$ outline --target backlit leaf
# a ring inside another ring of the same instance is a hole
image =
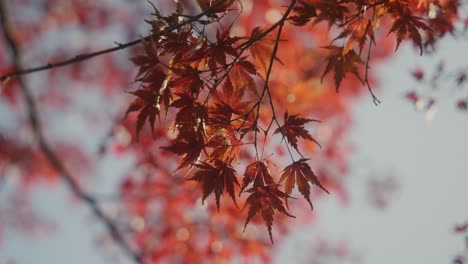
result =
[[[246,191],[252,194],[250,194],[246,201],[243,210],[248,206],[249,207],[248,214],[244,227],[244,230],[252,218],[254,218],[259,212],[268,230],[271,242],[273,243],[272,228],[273,223],[273,219],[275,211],[279,212],[290,217],[295,217],[289,213],[284,206],[284,200],[291,197],[277,189],[278,185],[273,183],[265,186],[260,186],[251,188]]]
[[[294,148],[298,151],[298,138],[301,138],[315,142],[319,147],[320,145],[309,133],[304,127],[305,124],[312,121],[319,122],[318,120],[304,118],[300,118],[299,115],[289,115],[288,112],[285,112],[284,117],[284,125],[280,127],[275,130],[274,134],[281,133]]]
[[[214,162],[214,166],[210,164],[204,162],[200,164],[193,165],[198,169],[195,173],[194,176],[189,179],[190,180],[201,182],[203,186],[203,193],[202,202],[212,193],[214,193],[216,201],[218,212],[220,207],[220,198],[224,191],[225,190],[232,199],[237,206],[235,198],[234,189],[235,185],[240,186],[238,181],[236,177],[236,172],[230,165],[218,160]]]
[[[284,182],[284,189],[286,194],[290,195],[294,186],[297,186],[298,190],[304,197],[313,209],[312,203],[310,199],[310,189],[309,182],[319,187],[327,193],[329,193],[320,183],[317,176],[315,175],[310,167],[306,162],[309,159],[301,159],[288,166],[283,170],[280,180],[280,184]]]

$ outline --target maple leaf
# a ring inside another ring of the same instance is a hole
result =
[[[292,24],[296,25],[297,26],[302,26],[306,24],[315,17],[317,16],[317,12],[316,9],[313,4],[305,1],[299,1],[299,3],[292,9],[295,13],[295,15],[289,17],[288,20],[290,20]]]
[[[213,93],[214,101],[220,104],[224,105],[228,107],[228,111],[235,114],[240,115],[244,113],[249,110],[249,106],[253,102],[247,101],[242,101],[246,89],[246,85],[239,86],[238,80],[237,82],[235,82],[236,86],[233,86],[233,82],[232,82],[230,77],[227,77],[225,82],[220,91],[214,89]]]
[[[346,13],[348,13],[348,9],[346,6],[342,5],[336,0],[318,0],[313,2],[313,4],[316,9],[317,13],[317,17],[315,21],[314,20],[314,24],[316,24],[322,21],[328,21],[329,26],[333,25],[336,21],[341,20],[344,18]]]
[[[260,96],[255,81],[252,76],[253,75],[257,74],[256,67],[250,62],[246,60],[241,60],[233,66],[229,74],[229,77],[232,83],[233,90],[243,91],[243,93],[250,92],[258,97]]]
[[[238,140],[234,134],[236,132],[232,129],[226,128],[222,128],[220,129],[214,129],[214,136],[211,137],[206,146],[208,147],[212,147],[213,149],[208,158],[209,161],[216,160],[220,160],[229,163],[235,158],[239,159],[240,150],[243,144],[242,141]]]
[[[289,214],[283,204],[284,204],[283,200],[291,197],[277,189],[278,185],[273,183],[265,186],[261,186],[250,188],[247,192],[251,193],[246,200],[243,210],[249,205],[248,215],[244,227],[244,232],[246,227],[252,218],[256,216],[259,212],[267,228],[272,244],[274,243],[273,241],[272,232],[273,218],[275,211],[279,212],[290,217],[295,218],[295,216]]]
[[[423,22],[422,23],[423,18],[412,15],[411,10],[403,5],[402,3],[397,2],[393,4],[391,10],[393,18],[393,23],[388,35],[393,32],[397,35],[397,45],[395,50],[397,50],[402,40],[409,37],[413,42],[413,43],[419,47],[421,56],[423,52],[423,46],[421,34],[419,33],[419,29],[431,32],[433,30]]]
[[[262,186],[274,183],[273,177],[271,176],[270,171],[267,166],[263,161],[255,161],[247,166],[245,170],[242,187],[241,188],[239,195],[240,195],[245,188],[253,181],[254,181],[253,187],[254,187]]]
[[[363,81],[359,74],[357,64],[363,64],[363,62],[354,50],[350,50],[344,53],[344,47],[332,46],[323,47],[330,50],[330,54],[326,57],[327,63],[324,73],[322,74],[321,81],[323,81],[324,77],[331,71],[333,70],[336,89],[338,91],[342,80],[348,72],[354,74],[362,83]]]
[[[169,86],[173,88],[177,93],[187,92],[191,94],[197,94],[204,88],[204,83],[201,79],[198,70],[194,68],[189,65],[184,65],[184,67],[178,68],[172,68],[172,72],[174,76],[170,81]]]
[[[284,192],[288,195],[290,195],[294,186],[298,186],[297,187],[299,191],[309,203],[312,209],[314,208],[310,199],[310,187],[308,182],[318,186],[327,193],[329,193],[321,184],[309,165],[305,162],[309,159],[301,159],[284,168],[279,183],[285,182]]]
[[[159,55],[164,56],[170,54],[176,54],[181,56],[191,49],[193,45],[197,45],[192,35],[191,27],[182,27],[180,31],[174,32],[169,32],[165,34],[164,38],[161,39],[159,49]],[[159,28],[155,28],[156,31],[160,30]]]
[[[230,31],[230,27],[222,32],[218,31],[216,33],[216,37],[217,41],[213,43],[210,43],[208,51],[208,55],[212,58],[209,62],[209,65],[212,71],[215,72],[217,68],[216,63],[222,66],[226,65],[226,55],[230,55],[236,57],[238,54],[237,48],[235,48],[236,42],[240,40],[240,37],[229,37]]]
[[[368,37],[372,42],[375,46],[375,39],[371,20],[363,17],[354,20],[350,23],[347,26],[333,41],[338,39],[343,38],[349,37],[344,47],[342,52],[345,54],[352,49],[353,49],[354,43],[358,42],[359,50],[360,54]]]
[[[256,66],[261,69],[264,78],[268,71],[269,66],[274,47],[276,41],[274,37],[270,35],[267,35],[250,46],[250,52],[254,60]],[[258,27],[253,30],[251,35],[251,39],[256,39],[265,32],[269,28],[265,27]],[[279,61],[276,57],[275,59]]]
[[[143,54],[138,55],[133,57],[130,59],[135,65],[139,67],[139,70],[136,77],[137,79],[142,76],[154,69],[157,65],[158,65],[159,61],[158,51],[155,43],[151,40],[145,41],[147,40],[142,39],[143,49]]]
[[[184,130],[179,130],[179,133],[175,139],[170,146],[165,147],[161,147],[161,148],[172,152],[180,156],[183,156],[182,160],[176,170],[183,168],[191,164],[199,158],[201,152],[205,146],[204,141],[203,135],[198,131],[191,130],[187,129],[182,129]]]
[[[128,92],[138,97],[130,103],[125,116],[132,112],[140,111],[137,117],[137,123],[136,128],[137,134],[137,138],[146,121],[150,124],[153,138],[154,138],[154,125],[156,118],[160,113],[161,105],[168,106],[171,97],[170,90],[166,89],[165,80],[167,76],[161,68],[157,65],[159,62],[153,41],[143,41],[145,54],[139,56],[133,57],[132,60],[136,65],[140,67],[136,78],[136,82],[142,82],[142,88],[136,91]]]
[[[140,111],[137,117],[137,126],[136,124],[137,140],[140,132],[143,126],[147,119],[150,125],[153,137],[154,137],[154,125],[156,117],[160,112],[160,106],[157,102],[159,97],[155,91],[148,88],[144,88],[133,92],[128,92],[138,97],[129,105],[129,106],[126,112],[126,116],[132,112]]]
[[[275,130],[274,134],[281,133],[294,148],[298,150],[297,142],[299,137],[308,140],[315,142],[319,147],[320,145],[308,132],[304,127],[305,124],[312,121],[317,122],[321,122],[313,119],[302,118],[298,117],[300,115],[289,115],[287,110],[284,115],[284,125],[280,127]]]
[[[231,125],[232,110],[228,105],[222,104],[215,104],[215,105],[209,108],[208,123],[208,124],[214,128],[218,128],[219,129],[227,127]]]
[[[181,109],[176,113],[175,121],[176,127],[180,130],[186,129],[191,130],[204,134],[204,124],[208,117],[207,109],[203,106],[198,103],[194,97],[186,93],[177,93],[178,98],[172,102],[170,106],[176,108]]]
[[[232,199],[237,207],[234,192],[234,184],[240,186],[236,176],[235,170],[228,164],[219,160],[216,160],[213,167],[211,164],[203,162],[200,164],[194,164],[195,167],[198,168],[193,177],[189,178],[189,180],[197,181],[202,183],[203,187],[203,193],[202,202],[212,193],[214,193],[216,201],[218,212],[220,207],[220,197],[225,190]]]

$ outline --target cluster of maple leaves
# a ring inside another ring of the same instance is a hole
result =
[[[154,132],[155,120],[175,109],[173,129],[177,131],[177,135],[172,144],[163,148],[182,157],[176,171],[190,166],[196,171],[187,179],[200,182],[203,189],[203,201],[214,192],[219,211],[221,195],[226,192],[236,204],[236,185],[239,193],[245,190],[250,194],[245,204],[249,209],[245,226],[253,216],[260,213],[268,228],[272,242],[271,229],[275,210],[291,217],[284,205],[296,184],[311,205],[309,182],[324,188],[307,164],[306,159],[302,159],[288,166],[284,171],[279,182],[275,182],[266,163],[259,159],[246,166],[241,188],[237,177],[237,173],[233,166],[233,161],[239,161],[239,153],[246,144],[244,138],[250,134],[267,133],[269,129],[262,129],[259,125],[258,114],[262,106],[262,100],[267,88],[260,90],[254,79],[258,73],[266,77],[270,70],[268,66],[275,40],[259,38],[265,32],[261,29],[255,29],[250,38],[231,37],[228,29],[216,32],[216,39],[212,40],[192,23],[182,27],[161,37],[157,36],[144,41],[144,53],[132,59],[140,69],[136,80],[141,84],[139,89],[130,93],[137,97],[131,104],[127,113],[139,111],[136,125],[137,135],[147,121]],[[315,141],[304,128],[304,124],[313,120],[290,115],[286,111],[283,125],[279,126],[274,133],[283,135],[289,144],[297,150],[298,137]],[[178,23],[181,11],[169,16],[162,16],[159,11],[155,10],[156,19],[150,22],[153,32],[157,33],[162,29]],[[244,53],[248,48],[257,65],[247,59]],[[285,192],[278,189],[279,183],[285,181]],[[165,56],[169,58],[167,63],[161,61]]]
[[[268,229],[272,241],[271,228],[275,211],[292,217],[287,208],[287,202],[295,186],[313,208],[310,198],[310,186],[315,185],[328,192],[311,169],[298,147],[298,138],[318,143],[304,127],[308,122],[315,121],[285,112],[283,124],[279,122],[271,99],[272,87],[269,82],[273,64],[281,61],[276,55],[283,27],[287,24],[298,26],[314,26],[321,22],[326,22],[329,28],[339,28],[339,33],[331,42],[342,40],[343,46],[331,45],[324,47],[328,52],[322,79],[329,73],[334,73],[334,81],[337,91],[346,73],[351,73],[363,84],[370,86],[367,74],[369,66],[371,46],[376,45],[376,35],[381,23],[390,23],[388,34],[395,33],[397,49],[403,40],[409,39],[421,50],[435,41],[434,34],[445,34],[450,28],[429,26],[430,20],[422,15],[432,11],[442,14],[430,18],[444,21],[450,25],[459,5],[457,1],[395,1],[391,0],[327,1],[289,1],[284,10],[281,19],[270,27],[255,28],[250,36],[233,36],[230,26],[215,26],[223,20],[223,15],[234,10],[234,1],[206,1],[198,0],[198,4],[203,12],[201,17],[184,15],[182,5],[178,3],[176,12],[166,17],[155,7],[154,20],[150,21],[152,36],[143,40],[144,52],[131,60],[140,68],[136,80],[140,87],[131,93],[137,97],[129,107],[127,113],[138,112],[136,127],[137,136],[147,122],[153,132],[157,118],[172,116],[174,121],[172,127],[176,135],[171,144],[162,148],[182,157],[176,171],[189,168],[188,180],[200,182],[203,192],[202,201],[214,193],[218,210],[220,209],[220,198],[226,192],[236,205],[236,195],[245,192],[249,193],[244,206],[249,208],[245,225],[259,213]],[[293,155],[288,147],[292,163],[285,167],[278,179],[271,175],[268,163],[258,152],[258,133],[269,137],[276,134],[298,153]],[[239,163],[240,151],[253,145],[256,157],[245,166],[241,185],[238,179],[238,169],[233,163]],[[263,111],[271,111],[269,118],[260,118]],[[361,53],[365,47],[369,51],[366,57]],[[429,36],[424,43],[422,34]],[[270,134],[272,126],[278,127]],[[294,156],[301,157],[295,161]],[[365,74],[362,78],[363,67]],[[384,21],[388,17],[392,20]]]
[[[163,261],[202,262],[208,255],[219,260],[228,260],[235,254],[246,256],[256,255],[266,262],[272,257],[266,251],[270,246],[268,238],[257,235],[252,227],[243,234],[239,234],[236,224],[241,217],[246,218],[243,226],[264,222],[272,242],[272,226],[275,221],[275,231],[280,234],[286,230],[285,220],[294,215],[301,219],[301,210],[292,210],[296,190],[311,207],[314,194],[329,192],[346,200],[346,193],[340,184],[347,168],[347,153],[339,142],[349,125],[349,98],[362,92],[363,83],[370,89],[373,82],[369,72],[371,62],[387,56],[405,40],[409,40],[421,51],[435,47],[439,37],[452,33],[461,3],[455,0],[328,0],[288,1],[198,0],[175,4],[175,13],[165,14],[171,7],[153,8],[153,18],[146,23],[151,27],[150,36],[142,38],[141,52],[131,59],[139,67],[134,88],[129,92],[134,98],[127,110],[127,120],[117,125],[112,135],[117,142],[123,127],[132,129],[126,132],[140,141],[116,145],[116,152],[134,151],[138,167],[123,180],[120,195],[122,211],[119,220],[128,224],[130,228],[122,228],[135,244],[147,260],[156,263]],[[117,62],[107,59],[108,72],[98,72],[98,76],[104,80],[103,87],[115,87],[127,82],[128,70],[116,69]],[[96,7],[77,1],[70,5],[85,5],[77,11],[79,19],[87,21],[86,16],[93,14],[104,21],[115,17],[114,11],[100,14]],[[18,34],[24,43],[34,36],[32,27],[24,26]],[[24,161],[34,170],[44,163],[42,155],[32,155],[33,159]],[[0,151],[0,160],[14,152],[24,157],[22,148],[14,147]],[[197,198],[203,201],[213,199],[214,203],[205,203],[207,215],[199,215]],[[74,63],[71,76],[80,80],[84,67]],[[14,98],[14,78],[2,89]],[[60,6],[56,0],[43,0],[49,7]],[[65,22],[61,9],[52,14]],[[345,87],[337,95],[333,87]],[[56,78],[58,69],[51,72],[51,79]],[[48,166],[45,175],[55,175]],[[180,157],[175,165],[173,157]],[[272,148],[273,156],[266,154]],[[129,22],[128,31],[134,28]]]

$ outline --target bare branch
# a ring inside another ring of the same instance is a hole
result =
[[[272,117],[274,121],[278,127],[281,127],[277,119],[275,110],[274,106],[273,97],[271,93],[271,91],[268,84],[271,73],[273,66],[274,60],[276,56],[278,49],[282,31],[284,26],[284,22],[285,22],[288,15],[290,13],[294,6],[296,1],[292,1],[286,13],[283,17],[282,22],[279,27],[277,36],[270,61],[270,65],[268,70],[267,75],[265,82],[265,89],[267,90],[269,97],[269,102],[272,112],[273,117]],[[288,152],[292,160],[294,161],[294,159],[288,144],[286,142],[285,144]],[[281,130],[281,133],[283,137],[285,136],[283,130]],[[271,124],[268,128],[269,129],[271,128]],[[302,156],[302,155],[299,151],[298,153]]]
[[[372,46],[373,42],[371,41],[369,41],[369,45],[366,62],[365,67],[365,71],[364,84],[367,85],[368,90],[370,93],[372,97],[374,105],[376,106],[380,104],[381,102],[374,93],[370,84],[368,76],[369,74],[370,65],[370,61]],[[374,21],[376,12],[374,7],[373,14],[372,20],[373,19]]]
[[[137,263],[143,263],[141,255],[133,250],[119,230],[114,221],[105,214],[99,206],[95,199],[86,193],[77,183],[68,169],[64,165],[57,154],[48,144],[43,133],[39,119],[37,106],[30,91],[23,80],[19,78],[20,87],[27,109],[29,121],[41,151],[42,151],[52,167],[57,171],[70,189],[79,199],[89,206],[96,217],[106,226],[107,230],[112,236],[123,251]],[[13,75],[18,76],[28,71],[21,71],[21,54],[20,49],[13,36],[12,28],[7,16],[8,12],[5,0],[0,0],[0,23],[7,43],[13,54],[14,65],[18,72]]]
[[[129,47],[134,46],[155,37],[159,37],[172,31],[180,28],[186,25],[194,22],[206,15],[212,13],[212,11],[223,4],[227,0],[223,0],[218,2],[214,5],[202,12],[197,15],[193,16],[183,16],[190,18],[179,23],[166,28],[160,31],[133,41],[121,44],[116,42],[117,46],[94,52],[81,54],[77,55],[72,58],[62,61],[54,63],[50,63],[41,66],[21,69],[15,69],[14,71],[1,76],[0,78],[0,82],[4,82],[7,79],[24,75],[36,72],[48,70],[65,66],[84,61],[98,56],[128,48]]]

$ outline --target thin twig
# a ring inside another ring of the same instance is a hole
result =
[[[292,0],[281,20],[276,23],[278,26],[278,31],[270,59],[268,68],[266,73],[264,86],[261,97],[258,101],[259,102],[261,101],[267,91],[269,98],[269,102],[271,107],[272,113],[272,121],[273,119],[279,128],[282,128],[276,117],[272,94],[269,88],[269,81],[278,49],[283,27],[286,20],[296,3],[296,0]],[[292,160],[295,161],[289,147],[286,142],[286,146]],[[259,103],[257,105],[257,120],[259,113],[261,104]],[[266,134],[271,127],[271,123],[268,128],[265,132]],[[285,136],[283,130],[281,129],[280,130],[283,137]],[[255,139],[257,135],[257,131],[255,131]]]
[[[39,119],[37,106],[30,91],[22,78],[18,78],[21,92],[27,108],[27,112],[30,124],[40,149],[43,153],[52,167],[57,171],[70,189],[79,199],[89,206],[96,217],[106,226],[107,230],[112,236],[123,251],[137,263],[143,263],[141,255],[133,250],[119,230],[114,221],[105,214],[99,206],[95,199],[82,190],[69,171],[64,165],[55,151],[48,144],[43,133]],[[8,12],[5,0],[0,0],[0,23],[7,43],[12,52],[15,67],[18,73],[14,76],[18,76],[26,72],[21,70],[21,54],[20,49],[13,36],[13,30],[7,16]]]
[[[34,67],[22,69],[17,69],[0,77],[0,82],[3,82],[11,78],[20,76],[36,72],[48,70],[65,66],[80,62],[105,54],[110,53],[124,49],[141,43],[148,40],[162,36],[172,31],[180,28],[186,25],[194,22],[206,15],[209,14],[219,6],[220,6],[227,0],[222,0],[213,5],[209,8],[202,12],[194,16],[187,16],[190,18],[177,24],[168,27],[160,31],[136,40],[121,44],[119,44],[115,47],[105,49],[94,52],[81,54],[77,55],[72,58],[62,61],[54,63],[50,63],[38,67]]]
[[[365,72],[364,83],[366,84],[369,91],[372,97],[374,105],[378,106],[381,102],[374,93],[371,86],[369,81],[368,76],[370,65],[369,67],[370,62],[371,52],[373,43],[371,39],[369,41],[369,46],[368,51],[365,68]],[[373,19],[374,21],[375,17],[376,12],[374,7],[373,14]]]

